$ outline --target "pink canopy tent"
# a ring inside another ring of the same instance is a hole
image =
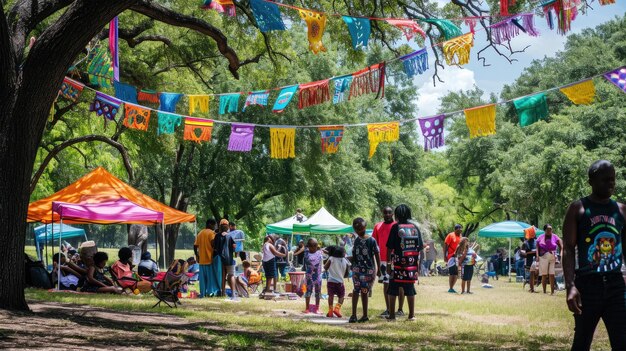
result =
[[[162,212],[158,212],[141,206],[129,200],[123,198],[119,198],[115,200],[93,203],[84,202],[80,203],[52,202],[52,214],[57,213],[60,218],[61,229],[62,228],[64,219],[72,220],[73,223],[80,222],[89,223],[110,224],[127,223],[131,224],[136,223],[145,223],[146,221],[163,224],[164,216]],[[62,244],[62,229],[59,236],[59,243]],[[60,268],[58,271],[59,274],[58,281],[60,285],[60,277]],[[60,256],[58,265],[60,266]],[[57,290],[61,287],[57,285]]]
[[[163,221],[163,213],[148,209],[123,198],[117,200],[98,203],[78,203],[52,202],[52,210],[60,215],[61,219],[71,219],[74,221],[83,221],[86,223],[114,224],[119,223],[141,223],[148,221],[159,223]]]

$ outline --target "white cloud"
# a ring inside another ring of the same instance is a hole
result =
[[[417,102],[419,116],[425,116],[436,115],[441,103],[440,99],[450,92],[456,92],[460,91],[471,90],[476,83],[474,72],[472,70],[459,68],[454,66],[447,66],[444,70],[440,70],[439,74],[444,83],[437,82],[434,87],[431,79],[425,80],[418,90],[419,96]]]

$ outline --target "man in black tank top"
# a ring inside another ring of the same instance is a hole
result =
[[[563,227],[564,248],[563,253],[563,266],[567,295],[568,309],[574,313],[575,323],[575,330],[572,350],[589,350],[597,324],[601,318],[605,324],[613,350],[626,350],[626,286],[621,273],[621,268],[624,261],[622,246],[625,236],[624,226],[626,215],[626,206],[611,199],[615,189],[615,169],[609,161],[601,160],[592,164],[588,173],[592,193],[588,196],[572,203],[568,208]]]

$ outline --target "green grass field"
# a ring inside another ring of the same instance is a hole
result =
[[[363,324],[346,324],[352,302],[347,298],[343,308],[344,317],[341,324],[336,325],[324,323],[327,318],[319,316],[313,318],[300,312],[304,309],[304,301],[267,301],[251,298],[235,303],[225,302],[223,298],[183,299],[183,305],[177,309],[162,308],[150,309],[156,300],[152,295],[138,296],[86,295],[49,292],[29,289],[26,294],[29,301],[52,301],[102,307],[118,311],[156,312],[179,316],[193,322],[193,330],[201,332],[205,339],[201,342],[221,348],[233,348],[266,349],[275,348],[284,340],[299,345],[298,349],[405,349],[442,350],[568,350],[573,336],[573,317],[566,307],[564,291],[560,291],[554,296],[527,292],[520,283],[509,283],[507,278],[492,282],[493,289],[482,288],[474,278],[473,295],[447,294],[447,277],[423,277],[417,287],[416,312],[417,321],[409,322],[402,318],[393,323],[376,317],[385,309],[381,291],[383,286],[376,283],[370,303],[370,322]],[[600,324],[592,347],[596,350],[606,350],[610,348],[604,326]],[[346,280],[346,291],[351,291],[352,283]],[[322,300],[323,311],[327,309],[327,300]]]

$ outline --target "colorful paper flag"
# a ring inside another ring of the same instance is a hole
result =
[[[369,154],[369,159],[373,156],[376,150],[378,145],[382,142],[390,142],[399,140],[399,122],[374,123],[367,125],[368,131],[368,137],[370,145]]]
[[[147,89],[143,89],[138,93],[137,100],[140,102],[148,102],[156,104],[159,103],[159,93],[156,91]]]
[[[343,136],[344,130],[344,126],[324,126],[317,129],[320,131],[321,137],[321,145],[322,153],[335,154],[338,150],[339,144]]]
[[[323,45],[322,41],[321,41],[325,30],[326,20],[326,15],[322,13],[308,10],[304,9],[299,9],[299,14],[302,19],[306,22],[308,28],[307,35],[309,42],[309,47],[311,51],[315,54],[322,52],[326,52],[327,50]]]
[[[198,110],[202,113],[208,113],[209,109],[209,99],[210,99],[209,95],[187,95],[189,99],[189,115],[191,116],[195,114],[196,110]]]
[[[99,116],[103,116],[109,120],[113,120],[121,107],[122,101],[113,97],[97,91],[94,99],[90,106],[90,111],[95,112]]]
[[[466,34],[444,42],[442,47],[445,59],[448,65],[463,65],[469,63],[471,46],[473,46],[473,33],[468,33]]]
[[[160,102],[159,110],[161,111],[175,113],[176,111],[176,106],[183,94],[177,93],[161,92],[159,96]]]
[[[546,97],[544,93],[540,93],[538,94],[521,98],[513,101],[514,105],[519,116],[520,125],[523,127],[530,125],[540,120],[546,119],[549,113]]]
[[[195,142],[199,144],[204,141],[209,141],[211,140],[213,125],[213,120],[202,119],[198,118],[189,117],[185,117],[184,140],[189,140]]]
[[[367,46],[371,30],[370,24],[370,20],[367,18],[358,17],[342,16],[343,20],[347,26],[352,39],[352,45],[355,50],[363,48]]]
[[[626,93],[626,66],[622,67],[614,70],[608,73],[604,74],[604,77],[610,82],[619,88],[624,92]]]
[[[115,92],[115,97],[116,97],[125,102],[136,104],[138,103],[137,96],[137,90],[134,86],[117,81],[113,81]]]
[[[470,137],[471,138],[495,134],[496,130],[495,122],[496,112],[496,104],[489,104],[491,105],[486,105],[463,110],[466,118],[466,123],[469,129]]]
[[[425,18],[420,20],[421,21],[435,25],[441,34],[444,36],[445,40],[449,40],[456,37],[463,35],[463,33],[459,27],[449,20],[445,19]]]
[[[384,61],[383,62],[373,65],[354,73],[353,76],[353,80],[350,89],[349,99],[371,93],[377,93],[376,98],[384,98],[385,70],[386,66]]]
[[[113,78],[114,73],[109,56],[108,50],[101,46],[97,46],[89,52],[87,60],[89,62],[87,66],[87,72],[89,76],[91,84],[95,86],[110,87],[110,82]]]
[[[420,34],[424,40],[426,38],[426,34],[422,28],[413,20],[407,19],[386,19],[386,22],[392,25],[401,30],[404,34],[407,40],[411,40],[415,34]]]
[[[150,115],[150,110],[137,105],[126,103],[125,106],[125,117],[123,121],[123,125],[129,128],[143,131],[147,131],[149,125]]]
[[[70,101],[75,102],[79,99],[81,93],[84,87],[82,83],[71,79],[67,77],[65,77],[59,91],[59,95]]]
[[[204,4],[200,8],[207,9],[212,9],[220,13],[225,13],[229,16],[232,17],[236,16],[235,4],[234,4],[233,0],[204,0]]]
[[[560,89],[561,92],[567,96],[570,101],[577,105],[588,105],[592,103],[595,97],[595,86],[593,80],[590,80],[566,87]]]
[[[399,58],[403,65],[405,72],[409,78],[413,77],[417,74],[421,74],[425,72],[429,67],[428,62],[428,53],[426,48],[424,48],[409,54],[402,56]]]
[[[277,5],[267,1],[261,0],[250,0],[250,6],[258,26],[261,32],[267,32],[273,30],[285,30],[285,26],[281,18],[279,9]]]
[[[249,92],[247,97],[243,108],[242,111],[245,111],[248,106],[257,105],[263,106],[267,106],[268,102],[269,95],[269,91],[256,91],[254,92]]]
[[[109,28],[109,48],[111,55],[112,59],[113,73],[113,77],[114,81],[120,81],[119,72],[119,56],[118,39],[119,41],[118,32],[118,27],[119,23],[117,15],[110,21]]]
[[[175,132],[175,128],[181,125],[182,121],[182,116],[180,115],[163,112],[158,112],[158,124],[157,135],[166,134],[172,134]]]
[[[428,150],[444,146],[444,127],[445,115],[441,115],[433,117],[427,118],[422,118],[418,119],[422,132],[424,139],[424,150],[428,151]]]
[[[329,81],[327,78],[326,80],[318,81],[300,85],[299,90],[299,109],[301,109],[323,103],[330,100],[329,85]]]
[[[226,94],[220,95],[219,114],[222,115],[226,113],[233,113],[238,112],[238,106],[239,100],[241,93],[234,93],[232,94]]]
[[[346,100],[346,95],[349,94],[351,84],[352,80],[352,75],[348,75],[339,77],[333,79],[334,83],[334,87],[333,104],[337,104]]]
[[[281,90],[273,106],[273,113],[280,113],[284,111],[284,110],[289,104],[292,99],[295,95],[298,89],[298,85],[292,85],[294,86],[285,87]]]
[[[280,159],[295,158],[295,128],[270,128],[271,145],[270,146],[270,157],[273,158]]]
[[[534,27],[533,13],[520,14],[519,19],[515,17],[511,17],[503,21],[497,23],[490,26],[491,37],[493,42],[497,44],[501,44],[508,41],[517,36],[522,32],[524,32],[531,36],[538,36],[539,34],[538,30]]]
[[[231,124],[231,134],[229,139],[228,150],[230,151],[243,152],[247,152],[251,151],[253,142],[254,134],[254,130],[255,126],[252,124]]]

